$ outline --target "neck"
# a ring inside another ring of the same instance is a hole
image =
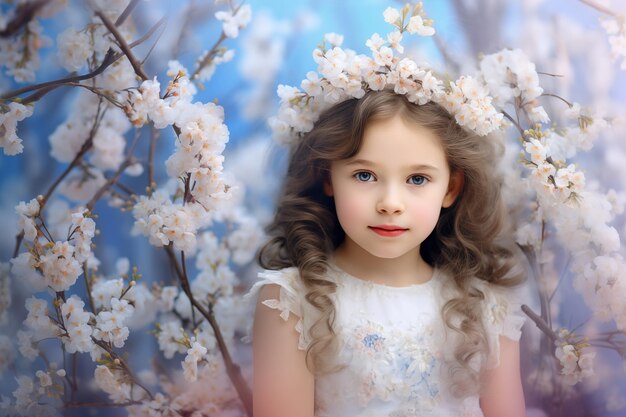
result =
[[[419,253],[419,246],[415,251],[411,251],[399,257],[393,258],[386,258],[376,257],[354,243],[347,240],[334,252],[334,261],[338,267],[347,273],[363,280],[393,286],[404,286],[426,282],[431,278],[433,268],[423,260]]]

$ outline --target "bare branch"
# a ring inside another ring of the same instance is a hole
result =
[[[98,68],[86,74],[78,76],[72,76],[60,79],[32,85],[20,88],[0,95],[0,99],[11,99],[32,91],[41,90],[21,101],[22,105],[34,102],[40,99],[49,92],[61,86],[65,85],[76,86],[76,83],[84,80],[91,79],[104,72],[104,70],[121,58],[124,54],[115,52],[111,47],[107,52],[102,62]],[[132,48],[146,41],[166,20],[166,18],[162,18],[143,36],[130,44],[128,48]]]
[[[558,335],[550,328],[546,322],[529,307],[526,305],[522,305],[521,308],[524,313],[535,323],[538,328],[554,342],[554,341],[558,340]]]
[[[139,2],[139,0],[131,0],[131,1],[115,22],[115,26],[121,26],[124,22],[130,15]]]
[[[42,89],[50,87],[57,87],[61,85],[84,80],[92,78],[100,74],[109,66],[122,56],[121,54],[116,54],[113,49],[109,49],[100,66],[94,70],[86,74],[78,76],[73,76],[51,81],[46,82],[25,87],[11,91],[0,96],[1,99],[9,99],[14,98],[28,92]],[[28,102],[32,102],[36,100],[31,100]]]
[[[151,137],[149,146],[148,167],[148,187],[152,190],[156,185],[154,174],[154,161],[156,149],[156,143],[160,136],[160,131],[152,126],[151,133]]]
[[[143,69],[143,68],[132,52],[128,44],[113,22],[100,11],[98,9],[95,13],[115,38],[120,48],[124,54],[128,59],[136,73],[142,80],[146,80],[149,78]]]

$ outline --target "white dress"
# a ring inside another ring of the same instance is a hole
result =
[[[448,389],[445,367],[446,359],[451,360],[456,333],[446,329],[441,314],[441,308],[451,293],[445,276],[436,269],[431,280],[425,283],[402,287],[393,287],[362,280],[346,273],[332,265],[327,277],[338,284],[333,300],[337,309],[336,330],[341,346],[338,361],[348,366],[337,372],[317,377],[315,383],[315,417],[483,417],[477,394],[460,400],[452,396]],[[260,280],[255,283],[246,297],[255,300],[262,285],[272,283],[280,285],[280,300],[264,300],[265,305],[278,311],[285,321],[292,313],[299,318],[296,329],[300,334],[298,349],[305,350],[310,342],[308,330],[315,320],[318,311],[305,300],[297,268],[287,268],[279,271],[266,271],[259,273]],[[524,319],[519,297],[511,290],[496,289],[483,281],[475,280],[485,295],[484,306],[484,317],[491,353],[485,366],[497,367],[499,355],[499,335],[515,340],[519,340]]]

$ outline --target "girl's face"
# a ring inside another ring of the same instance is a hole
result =
[[[409,122],[397,115],[389,119],[370,121],[366,127],[360,150],[351,158],[331,163],[330,181],[325,186],[325,192],[334,198],[338,219],[345,234],[344,249],[355,256],[373,257],[391,259],[407,256],[413,257],[418,256],[421,243],[430,235],[438,220],[441,208],[450,206],[460,190],[463,177],[451,174],[443,147],[434,132],[415,123]]]

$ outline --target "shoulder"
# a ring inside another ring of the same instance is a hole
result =
[[[500,362],[501,350],[506,346],[518,343],[521,337],[522,328],[526,320],[526,315],[522,309],[522,305],[529,303],[530,299],[529,287],[526,283],[510,286],[497,285],[477,279],[474,285],[484,294],[483,307],[483,321],[490,347],[490,354],[487,361],[487,368],[492,368],[498,366]]]
[[[525,319],[525,314],[522,310],[522,305],[529,303],[530,299],[529,286],[525,283],[519,284],[512,286],[497,285],[482,280],[476,279],[474,284],[484,295],[484,308],[486,324],[499,330],[501,334],[513,340],[519,340],[521,329]]]
[[[304,323],[303,319],[308,319],[307,308],[305,304],[305,290],[299,278],[298,268],[293,267],[277,270],[265,270],[258,273],[259,280],[255,282],[244,298],[250,305],[255,304],[254,332],[249,332],[248,338],[251,342],[251,333],[258,334],[258,330],[262,326],[264,335],[272,334],[271,328],[278,332],[292,332],[294,328],[298,334],[298,349],[305,350],[309,343],[307,332],[303,331]],[[283,320],[277,322],[277,317]],[[286,325],[279,325],[283,321]]]

